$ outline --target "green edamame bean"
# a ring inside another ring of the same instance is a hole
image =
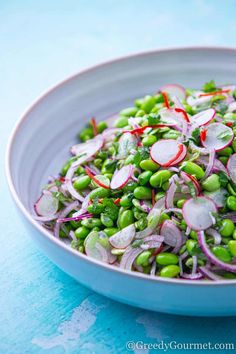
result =
[[[182,208],[186,200],[187,199],[182,199],[178,200],[176,205],[177,205],[178,208]]]
[[[94,204],[90,204],[87,208],[87,210],[89,213],[97,215],[102,213],[104,209],[104,206],[102,204],[98,203]]]
[[[157,201],[164,197],[165,197],[165,193],[161,191],[161,192],[156,193],[155,197],[155,201]]]
[[[116,166],[116,163],[111,159],[106,159],[103,164],[102,166],[101,173],[103,174],[107,173],[111,173],[113,174],[115,170]]]
[[[141,253],[136,259],[136,264],[139,265],[143,266],[147,266],[149,265],[148,261],[151,255],[151,252],[149,251],[145,251]]]
[[[148,222],[147,224],[147,218],[145,217],[140,218],[137,222],[136,220],[135,225],[136,229],[140,230],[140,231],[144,230],[147,226]]]
[[[81,239],[82,239],[86,238],[88,234],[89,234],[91,230],[85,227],[86,226],[82,226],[80,227],[75,230],[75,234],[76,238]]]
[[[230,252],[232,256],[236,258],[236,241],[234,240],[230,240],[228,243],[228,247]]]
[[[229,209],[234,210],[232,211],[236,211],[236,197],[232,196],[229,196],[227,199],[226,203]]]
[[[152,175],[150,179],[150,183],[152,187],[157,188],[163,187],[162,186],[163,184],[169,180],[172,174],[169,170],[160,170]]]
[[[98,158],[93,161],[95,167],[101,168],[100,167],[102,166],[103,160],[100,158]]]
[[[82,176],[80,176],[75,180],[73,184],[74,188],[78,191],[85,189],[90,183],[91,181],[90,177],[86,175]]]
[[[119,229],[114,227],[108,227],[110,228],[106,228],[102,231],[106,233],[105,234],[109,237],[115,234],[119,231]]]
[[[219,231],[220,231],[220,234],[224,237],[230,237],[233,233],[235,228],[234,225],[233,221],[229,219],[225,219],[222,221],[222,225]]]
[[[124,164],[125,165],[133,164],[134,160],[134,155],[130,155],[125,159]]]
[[[165,192],[166,191],[169,189],[169,181],[167,181],[162,184],[162,188]]]
[[[89,219],[84,219],[81,221],[81,225],[87,227],[85,228],[92,229],[98,227],[99,229],[102,225],[101,220],[97,218],[87,218]]]
[[[178,264],[178,256],[174,254],[166,252],[162,252],[164,253],[161,253],[156,256],[156,260],[157,264],[164,265],[174,265]]]
[[[228,157],[232,155],[233,151],[234,150],[230,147],[227,147],[217,152],[218,154],[218,155],[222,156],[226,156]]]
[[[75,159],[73,158],[71,159],[64,164],[62,168],[60,173],[62,177],[63,175],[63,178],[66,174],[71,165]]]
[[[232,147],[235,153],[236,151],[236,138],[234,138],[234,139],[231,146],[232,146]]]
[[[133,181],[128,182],[123,188],[123,191],[126,193],[133,192],[138,185],[139,184]]]
[[[134,217],[138,220],[142,218],[145,218],[147,215],[142,211],[135,207],[134,209],[133,207]],[[134,201],[137,199],[132,200]]]
[[[164,222],[166,220],[170,219],[170,216],[166,213],[162,213],[160,217],[160,221],[159,222],[160,224]]]
[[[144,111],[140,109],[139,109],[136,114],[135,117],[142,117],[146,114],[145,111]]]
[[[190,237],[194,240],[198,240],[198,235],[196,231],[192,230],[190,233]]]
[[[179,132],[174,130],[170,130],[166,132],[162,135],[163,140],[164,139],[176,139],[182,134]]]
[[[106,122],[104,121],[102,121],[97,124],[97,129],[98,133],[101,133],[108,127]]]
[[[152,171],[154,172],[158,170],[160,166],[152,160],[151,159],[147,159],[140,162],[140,167],[144,170],[148,171]]]
[[[204,178],[203,177],[205,173],[203,169],[201,167],[194,163],[190,161],[186,161],[188,162],[184,162],[183,167],[182,169],[187,173],[191,175],[193,175],[198,179]]]
[[[186,242],[186,248],[189,254],[192,255],[198,243],[196,243],[198,242],[192,239],[188,239]]]
[[[145,171],[141,173],[138,177],[138,181],[140,185],[146,185],[149,181],[152,175],[152,172],[150,171]]]
[[[229,182],[227,185],[228,192],[233,196],[236,196],[236,193],[233,187]]]
[[[212,249],[213,252],[216,257],[222,261],[227,263],[231,262],[231,256],[227,249],[221,246],[214,246]]]
[[[144,146],[148,146],[148,147],[153,145],[157,140],[156,136],[154,135],[148,135],[142,139],[142,142]]]
[[[119,215],[118,219],[117,224],[121,230],[122,229],[125,228],[125,227],[130,225],[130,224],[134,223],[134,215],[132,210],[125,210]]]
[[[95,198],[101,198],[108,197],[110,195],[110,191],[111,190],[107,189],[101,187],[99,187],[95,189],[90,193],[90,200],[94,199]]]
[[[120,114],[121,116],[130,117],[134,117],[138,111],[138,108],[136,107],[129,107],[127,108],[126,108],[121,111],[120,110]]]
[[[161,278],[162,277],[173,278],[178,276],[180,272],[180,270],[179,266],[175,265],[169,265],[162,268],[162,269],[160,273]]]
[[[147,113],[151,113],[150,112],[153,108],[155,106],[156,102],[155,98],[152,96],[149,95],[145,96],[142,103],[140,108]]]
[[[127,194],[125,194],[121,197],[120,201],[120,205],[123,207],[131,207],[132,205],[133,194],[131,193]]]
[[[84,142],[94,137],[93,129],[90,127],[83,129],[81,133],[79,135],[80,140],[83,142]]]
[[[124,116],[120,116],[122,117],[117,118],[114,124],[115,126],[115,127],[119,128],[123,128],[123,127],[127,126],[128,122],[128,117]]]
[[[106,227],[112,227],[113,225],[113,221],[110,217],[103,213],[101,215],[101,220],[102,224]]]
[[[205,179],[202,183],[202,187],[206,190],[210,192],[213,192],[219,189],[221,185],[220,182],[219,176],[216,174],[212,174],[212,175]]]
[[[135,198],[139,199],[143,199],[147,200],[152,198],[152,192],[150,188],[142,186],[140,186],[135,188],[134,193]]]
[[[225,165],[226,165],[228,161],[228,157],[224,156],[220,156],[222,157],[219,157],[219,160]]]
[[[180,226],[181,230],[185,231],[187,227],[187,225],[185,221],[184,220],[183,218],[180,223]]]

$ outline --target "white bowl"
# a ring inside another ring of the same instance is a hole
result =
[[[49,175],[57,174],[62,164],[69,157],[69,148],[75,141],[75,135],[93,115],[99,120],[106,118],[128,105],[132,104],[133,99],[155,91],[165,83],[178,83],[188,87],[200,87],[204,82],[213,79],[219,84],[236,82],[236,50],[227,48],[182,48],[177,49],[155,51],[134,55],[105,63],[84,71],[66,80],[42,96],[23,116],[18,123],[10,139],[7,155],[7,177],[12,195],[24,222],[29,229],[32,237],[53,262],[84,285],[104,295],[125,303],[151,310],[171,313],[191,315],[236,315],[235,297],[236,293],[236,281],[228,280],[217,283],[209,281],[192,281],[154,278],[143,274],[121,270],[116,267],[104,264],[77,252],[54,237],[31,217],[33,210],[33,204],[39,194]]]

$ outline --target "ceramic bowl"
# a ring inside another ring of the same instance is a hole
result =
[[[236,78],[236,50],[227,48],[180,48],[178,49],[162,50],[139,54],[111,61],[84,71],[64,81],[46,93],[30,107],[17,124],[10,139],[7,155],[7,177],[11,193],[23,220],[28,229],[31,236],[47,256],[58,266],[81,283],[97,292],[116,300],[150,310],[177,314],[215,316],[220,315],[236,315],[236,281],[231,280],[217,283],[209,281],[193,281],[153,278],[143,274],[121,270],[115,267],[101,263],[75,251],[54,237],[31,217],[33,210],[33,204],[39,194],[49,175],[57,174],[62,164],[69,157],[69,148],[76,140],[76,133],[84,126],[91,116],[95,116],[98,120],[105,119],[126,106],[132,104],[133,99],[155,91],[165,83],[178,83],[188,87],[201,87],[204,82],[213,79],[219,84],[235,82]]]

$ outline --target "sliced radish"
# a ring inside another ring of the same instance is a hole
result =
[[[172,100],[174,104],[175,108],[185,109],[184,108],[184,107],[181,102],[177,96],[172,96]]]
[[[159,113],[161,118],[160,123],[167,124],[165,125],[172,126],[181,126],[182,122],[182,118],[183,119],[181,114],[175,111],[175,109],[166,109],[166,108],[162,110],[161,109]]]
[[[103,262],[110,263],[114,263],[116,259],[116,256],[112,255],[111,252],[111,248],[108,240],[106,234],[101,231],[100,232],[94,231],[89,234],[86,238],[84,243],[85,247],[85,253],[89,256]]]
[[[183,180],[187,183],[192,182],[194,186],[195,187],[196,195],[199,195],[201,191],[201,187],[199,183],[196,178],[189,174],[183,171],[181,171],[181,174],[180,174]]]
[[[96,154],[102,147],[104,143],[104,140],[101,135],[98,135],[97,137],[93,139],[81,144],[77,144],[73,146],[72,145],[71,152],[72,154],[77,156],[80,155],[86,154],[88,156],[92,156]]]
[[[123,134],[119,140],[119,145],[118,154],[117,158],[123,158],[128,156],[131,150],[137,147],[138,140],[137,139],[135,135],[130,133],[131,132],[127,132]]]
[[[206,148],[210,150],[214,150],[219,151],[223,149],[228,146],[232,142],[234,135],[233,130],[229,127],[221,123],[213,123],[207,127],[205,136],[203,137],[200,135],[202,145]]]
[[[231,155],[229,159],[228,160],[227,165],[227,169],[230,177],[235,184],[236,182],[236,153],[232,155]]]
[[[224,207],[226,200],[228,196],[228,192],[223,188],[220,189],[214,192],[204,192],[204,195],[213,200],[217,207],[220,208]]]
[[[202,111],[198,113],[191,117],[191,121],[192,123],[197,125],[198,126],[202,126],[207,124],[213,119],[214,119],[216,112],[213,108],[209,108],[209,109]]]
[[[236,110],[236,102],[233,102],[229,104],[227,112],[235,112]]]
[[[188,105],[193,106],[198,106],[205,103],[210,102],[212,98],[212,96],[200,96],[205,93],[201,91],[196,91],[194,94],[194,96],[189,96],[187,97],[187,101]]]
[[[152,145],[150,153],[152,160],[164,167],[170,166],[174,165],[178,163],[180,158],[183,159],[186,155],[187,150],[185,146],[177,141],[173,139],[162,139],[164,140],[160,140],[153,145]]]
[[[52,193],[48,191],[44,191],[40,197],[36,202],[34,206],[37,215],[45,217],[53,216],[57,212],[59,204],[58,199],[55,197],[54,197]]]
[[[182,100],[184,100],[186,96],[186,90],[181,85],[175,84],[168,84],[161,87],[160,91],[165,92],[171,96],[175,96],[179,99]]]
[[[119,170],[115,172],[113,176],[110,184],[110,188],[113,189],[118,189],[123,187],[127,184],[129,180],[132,176],[133,168],[135,168],[131,165],[126,165]]]
[[[125,248],[130,245],[133,240],[135,236],[135,228],[134,224],[131,224],[109,238],[109,241],[112,246],[116,248],[121,249]]]
[[[214,222],[214,219],[211,213],[217,211],[217,209],[215,203],[209,198],[201,196],[202,197],[198,197],[189,199],[184,203],[183,208],[183,216],[186,223],[191,229],[196,230],[204,230],[212,226]]]

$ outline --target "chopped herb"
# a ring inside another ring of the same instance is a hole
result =
[[[204,84],[203,87],[203,91],[206,92],[213,92],[217,90],[218,90],[218,89],[215,84],[215,81],[214,80],[210,80],[210,81]]]
[[[222,140],[225,141],[229,140],[232,136],[232,134],[227,131],[223,131],[223,132],[217,135],[217,138]]]
[[[226,173],[222,171],[221,170],[218,174],[219,178],[219,181],[222,187],[226,187],[228,183],[229,179]]]
[[[139,164],[141,161],[149,158],[149,151],[148,147],[139,147],[137,151],[134,156],[134,164],[137,166],[139,166]]]
[[[190,139],[197,145],[201,144],[200,143],[200,128],[196,128],[194,131],[193,129],[192,136]]]
[[[117,220],[119,212],[119,206],[118,206],[115,204],[114,204],[113,200],[108,198],[104,198],[102,202],[102,204],[104,208],[104,214],[114,221]]]

